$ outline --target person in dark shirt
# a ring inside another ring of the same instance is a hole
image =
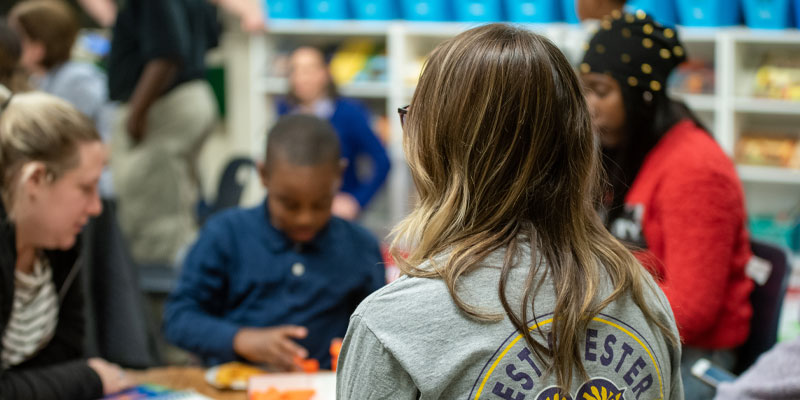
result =
[[[215,8],[205,0],[128,0],[121,9],[116,20],[108,64],[110,99],[122,102],[112,133],[112,175],[119,202],[118,215],[121,228],[130,245],[133,257],[137,262],[167,264],[175,262],[178,253],[194,239],[196,228],[193,211],[197,200],[196,156],[217,118],[216,104],[210,86],[205,80],[204,56],[207,50],[217,44],[219,30]]]
[[[209,220],[186,258],[180,279],[167,304],[164,318],[166,338],[176,345],[199,355],[209,364],[239,360],[262,364],[278,370],[297,370],[296,357],[317,359],[323,368],[331,367],[329,350],[332,339],[345,335],[350,315],[364,298],[385,284],[385,273],[377,240],[364,229],[352,223],[331,215],[331,204],[341,185],[342,165],[337,136],[330,124],[313,116],[294,115],[281,118],[269,134],[265,164],[260,166],[262,182],[269,192],[264,204],[250,209],[237,209],[220,213]]]
[[[79,255],[79,233],[89,219],[101,213],[102,205],[98,195],[97,184],[107,157],[107,151],[91,121],[65,101],[41,92],[13,93],[0,85],[0,184],[0,337],[0,399],[44,399],[89,400],[124,389],[132,383],[118,366],[99,358],[85,359],[83,345],[85,336],[84,293],[81,281],[83,263]]]

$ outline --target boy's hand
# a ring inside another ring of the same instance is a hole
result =
[[[301,371],[300,366],[296,365],[294,361],[295,357],[306,358],[308,354],[307,350],[297,344],[293,339],[304,339],[307,335],[307,329],[300,326],[287,325],[283,326],[264,328],[241,328],[234,337],[233,346],[235,352],[249,361],[257,363],[266,363],[279,369],[287,371]]]

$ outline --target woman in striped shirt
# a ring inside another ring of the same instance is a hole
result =
[[[119,367],[99,359],[82,360],[83,326],[82,294],[78,276],[77,236],[90,217],[100,214],[101,206],[96,186],[107,157],[106,151],[91,121],[63,100],[38,92],[13,95],[4,86],[0,86],[0,399],[94,399],[127,387],[127,380]]]

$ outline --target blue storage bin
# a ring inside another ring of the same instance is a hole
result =
[[[686,26],[711,27],[737,25],[741,23],[741,13],[740,2],[735,0],[676,0],[680,25],[681,24]]]
[[[793,5],[795,22],[796,26],[800,27],[800,0],[794,0]]]
[[[404,19],[414,21],[448,21],[450,18],[448,3],[446,0],[401,0],[402,15]]]
[[[561,3],[562,9],[562,14],[565,21],[571,24],[579,24],[580,22],[577,13],[576,4],[577,0],[560,0],[562,4]]]
[[[748,27],[760,29],[785,29],[791,26],[792,22],[792,15],[791,11],[792,5],[792,0],[743,0],[744,12],[745,20]]]
[[[503,20],[501,9],[502,7],[501,0],[454,0],[455,17],[458,21],[473,22],[494,22]]]
[[[562,16],[561,3],[557,0],[506,0],[506,7],[508,11],[509,21],[523,23],[545,23],[561,21]]]
[[[351,4],[354,17],[361,20],[388,20],[396,18],[397,14],[395,7],[395,3],[391,0],[351,0]]]
[[[664,25],[673,26],[677,24],[677,13],[674,1],[670,0],[628,0],[626,7],[626,9],[630,11],[643,10],[648,14],[656,21]]]
[[[349,15],[346,0],[305,0],[305,10],[308,18],[313,19],[318,19],[337,20],[348,19]]]
[[[297,19],[301,18],[300,5],[300,0],[264,0],[264,8],[269,19]]]

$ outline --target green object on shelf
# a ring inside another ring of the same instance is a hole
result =
[[[206,78],[212,88],[214,94],[217,102],[220,118],[224,118],[226,114],[225,89],[225,69],[221,66],[216,67],[208,67],[206,70]]]
[[[759,215],[749,217],[749,229],[752,237],[762,240],[784,247],[788,248],[796,252],[800,251],[800,220],[797,218],[781,218],[770,215]]]
[[[778,341],[781,342],[792,340],[795,338],[800,337],[800,322],[795,321],[788,324],[781,329],[779,333]]]

